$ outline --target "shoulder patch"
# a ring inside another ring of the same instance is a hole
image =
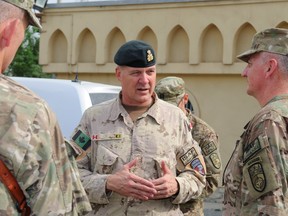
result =
[[[191,162],[194,158],[198,156],[198,154],[194,147],[193,147],[190,149],[180,157],[180,159],[184,166],[185,166]]]
[[[255,190],[259,192],[263,192],[266,186],[266,179],[264,171],[261,163],[256,163],[254,164],[248,168],[249,175],[253,186]]]
[[[245,146],[243,155],[243,159],[244,163],[253,155],[257,152],[261,150],[262,149],[260,141],[258,137],[257,138],[247,145]]]
[[[221,161],[217,153],[212,153],[209,157],[213,165],[216,169],[220,169],[221,167]]]
[[[88,136],[80,130],[78,130],[72,138],[72,139],[81,149],[86,150],[91,146],[91,140],[89,136]]]
[[[210,154],[217,149],[217,148],[214,142],[210,142],[208,143],[207,143],[201,148],[204,155],[206,156]]]
[[[204,176],[205,174],[205,169],[203,165],[199,159],[197,159],[199,158],[195,159],[191,162],[191,166],[193,170],[195,170],[200,173],[200,174]]]

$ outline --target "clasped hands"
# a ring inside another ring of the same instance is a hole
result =
[[[157,179],[147,180],[136,175],[131,172],[130,173],[130,169],[135,166],[137,162],[137,158],[124,165],[123,169],[107,177],[106,189],[113,191],[123,196],[132,197],[140,200],[161,199],[170,197],[178,192],[178,184],[176,179],[172,172],[165,163],[163,160],[161,163],[161,167],[163,174],[163,176]]]

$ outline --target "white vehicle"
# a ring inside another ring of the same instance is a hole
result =
[[[98,83],[83,81],[75,81],[59,79],[35,78],[15,77],[11,77],[12,79],[26,87],[34,92],[39,96],[45,100],[46,100],[52,110],[55,112],[63,134],[67,139],[69,139],[73,131],[78,124],[85,110],[93,105],[109,100],[118,96],[119,91],[120,92],[121,88],[120,86],[110,85]]]

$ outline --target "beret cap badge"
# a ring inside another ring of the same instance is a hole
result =
[[[154,57],[150,49],[148,50],[147,51],[147,61],[149,62],[153,61]]]

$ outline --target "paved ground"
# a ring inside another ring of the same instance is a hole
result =
[[[218,190],[214,192],[211,196],[206,199],[204,203],[204,215],[207,216],[221,216],[222,214],[222,210],[223,194],[224,190],[222,186],[221,188],[218,188]]]

